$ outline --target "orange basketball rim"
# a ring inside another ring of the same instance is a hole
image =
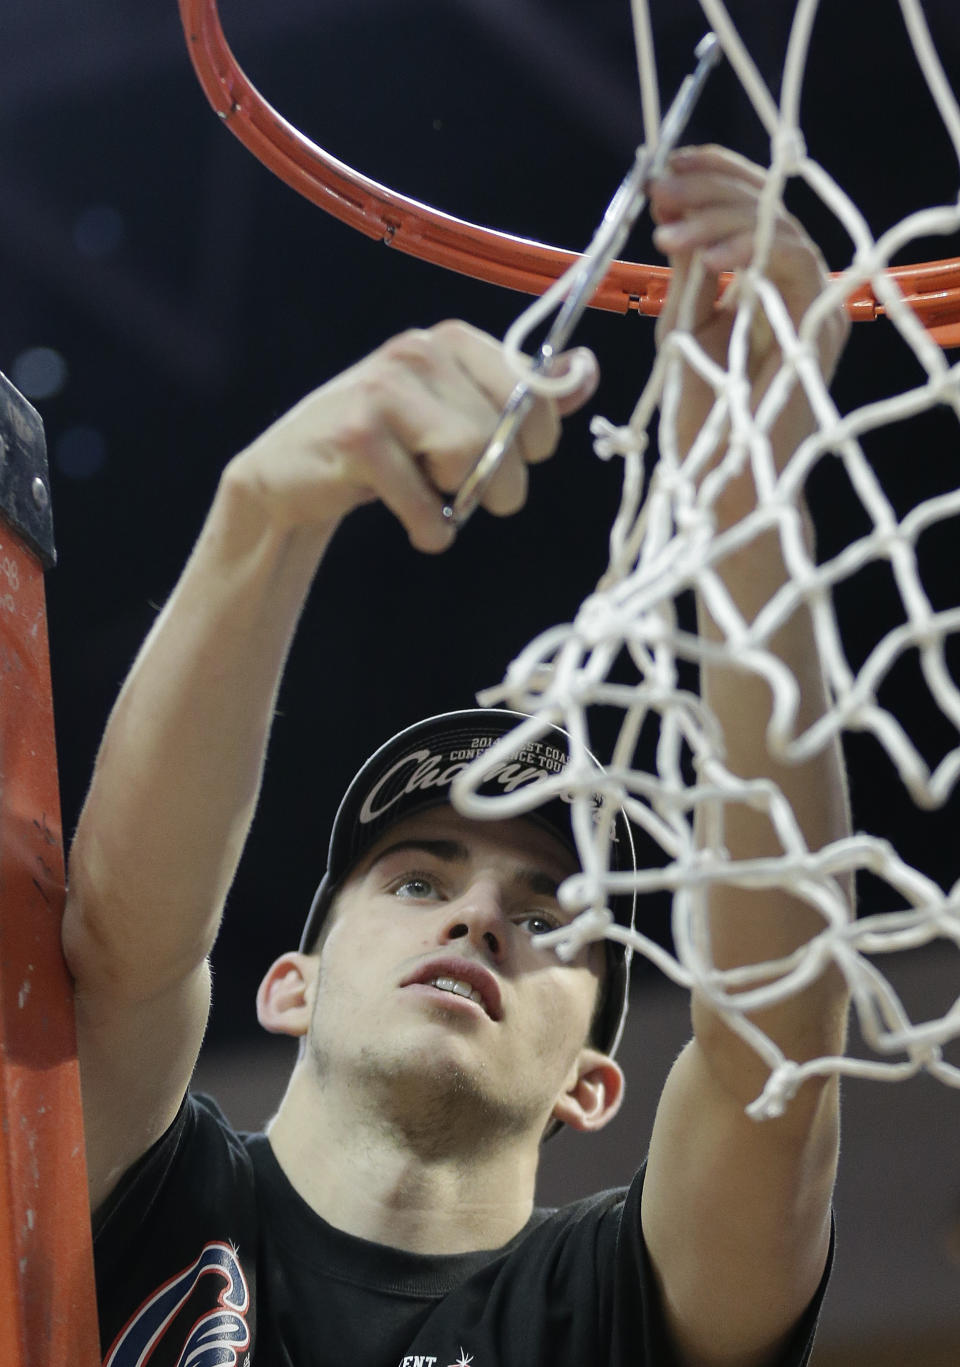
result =
[[[215,0],[179,0],[181,18],[195,72],[214,110],[241,142],[268,168],[313,203],[363,233],[411,255],[481,280],[540,295],[576,260],[578,253],[467,222],[403,195],[363,175],[315,144],[289,123],[262,96],[242,71],[225,38]],[[960,346],[960,257],[894,268],[888,272],[933,338],[943,347]],[[593,298],[591,306],[619,313],[659,314],[671,275],[668,267],[615,260]],[[853,320],[874,320],[885,312],[868,284],[857,287],[847,301]]]

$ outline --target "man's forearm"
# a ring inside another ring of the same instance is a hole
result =
[[[315,528],[280,531],[269,523],[241,483],[228,472],[185,571],[144,644],[111,715],[71,854],[64,945],[70,967],[81,984],[122,981],[124,994],[153,993],[194,966],[209,952],[255,807],[278,682],[306,593],[329,532]]]
[[[711,664],[703,668],[702,694],[723,727],[726,767],[738,777],[772,779],[789,803],[808,847],[814,852],[849,832],[849,812],[842,749],[836,739],[815,757],[797,765],[776,760],[767,749],[766,730],[772,702],[769,684],[757,675],[741,669]],[[721,968],[778,959],[794,951],[824,927],[821,916],[803,901],[783,890],[756,890],[719,885],[710,890],[712,959]],[[800,996],[758,1015],[757,1022],[790,1058],[803,1059],[843,1050],[846,992],[839,970],[830,970]],[[723,584],[743,618],[750,623],[788,577],[777,532],[764,532],[722,566]],[[766,646],[791,672],[799,687],[798,731],[820,718],[827,705],[827,694],[808,609],[802,606],[772,637]],[[776,857],[784,852],[769,815],[739,802],[725,806],[723,842],[731,861]],[[766,1067],[730,1037],[726,1041],[744,1077],[732,1078],[744,1103],[758,1094]],[[694,1019],[701,1040],[715,1036],[716,1022],[701,1001],[695,1002]],[[698,603],[700,631],[707,639],[719,639],[719,632],[704,604]],[[740,513],[736,490],[732,490],[732,504],[720,512],[731,520]]]

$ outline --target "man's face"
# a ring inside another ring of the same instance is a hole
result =
[[[321,1080],[342,1069],[354,1096],[368,1085],[400,1123],[409,1107],[435,1108],[445,1124],[452,1124],[458,1109],[494,1131],[542,1128],[557,1097],[573,1083],[595,1008],[604,950],[595,944],[567,965],[537,943],[539,936],[572,918],[556,904],[556,886],[577,867],[574,857],[554,836],[524,818],[490,823],[469,821],[445,805],[396,823],[345,880],[321,954],[309,1046]]]

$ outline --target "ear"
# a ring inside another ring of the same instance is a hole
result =
[[[578,1057],[575,1073],[568,1088],[558,1099],[552,1111],[552,1118],[578,1131],[595,1132],[605,1127],[618,1111],[623,1097],[625,1081],[622,1069],[610,1056],[592,1048],[584,1048]]]
[[[318,966],[318,957],[297,952],[288,952],[275,961],[261,982],[256,998],[257,1014],[260,1025],[269,1032],[299,1037],[306,1036],[312,1011],[313,992]]]

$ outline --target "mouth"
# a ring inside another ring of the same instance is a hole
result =
[[[432,961],[423,965],[401,983],[401,987],[422,986],[472,1004],[481,1009],[491,1020],[498,1021],[502,1015],[500,991],[495,976],[482,966],[470,960],[457,958]]]

